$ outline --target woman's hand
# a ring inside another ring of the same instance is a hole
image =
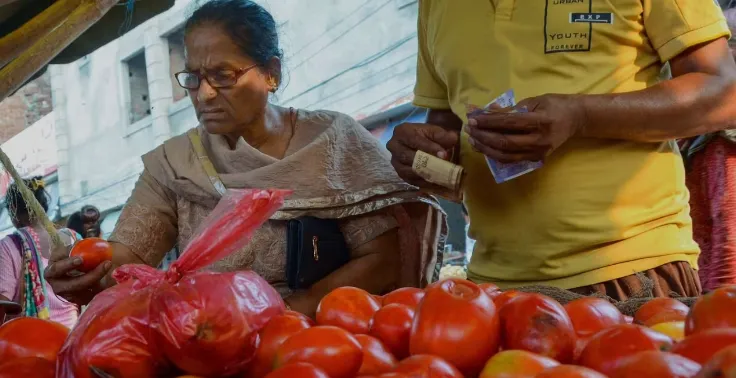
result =
[[[53,249],[49,260],[49,264],[44,272],[44,277],[53,289],[54,294],[80,306],[88,304],[94,297],[98,293],[104,289],[103,280],[106,275],[112,270],[112,263],[107,261],[100,265],[90,272],[82,275],[71,275],[82,263],[82,257],[68,257],[72,246],[61,246]]]

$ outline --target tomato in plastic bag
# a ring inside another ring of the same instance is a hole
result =
[[[207,376],[231,375],[243,371],[255,353],[258,332],[272,316],[282,313],[285,306],[279,295],[264,279],[252,272],[213,273],[200,270],[240,249],[250,240],[250,236],[280,207],[289,191],[273,190],[243,190],[228,192],[202,225],[181,257],[165,273],[143,265],[127,265],[117,268],[113,274],[119,285],[105,291],[94,299],[67,340],[59,355],[56,375],[60,378],[80,378],[95,377],[90,369],[94,368],[116,378],[143,378],[160,376],[169,370],[170,363],[186,373]]]
[[[167,285],[156,292],[151,308],[153,313],[159,314],[156,333],[157,343],[167,358],[183,371],[197,376],[228,376],[243,370],[256,353],[258,332],[272,317],[281,314],[284,310],[280,295],[264,280],[251,270],[223,274],[205,272],[190,274],[174,285]],[[224,291],[220,288],[233,288]]]

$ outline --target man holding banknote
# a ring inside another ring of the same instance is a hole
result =
[[[496,283],[505,288],[531,284],[552,285],[585,294],[599,292],[622,300],[641,289],[640,272],[655,281],[655,295],[698,295],[701,289],[696,270],[699,250],[693,239],[682,159],[673,140],[736,127],[736,66],[728,48],[729,30],[719,6],[711,0],[538,0],[419,0],[418,40],[419,46],[415,104],[430,109],[426,124],[405,124],[397,127],[389,146],[397,172],[407,181],[431,190],[441,189],[424,181],[412,166],[417,150],[460,164],[464,168],[463,194],[476,244],[468,275],[471,279]],[[499,184],[490,171],[487,159],[500,164],[543,160],[543,167]],[[512,88],[519,103],[513,108],[468,114],[473,107],[480,107]],[[659,83],[659,73],[664,63],[669,61],[674,79]]]

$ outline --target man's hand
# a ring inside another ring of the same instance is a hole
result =
[[[56,295],[78,305],[85,305],[89,303],[96,294],[103,290],[102,280],[112,268],[112,263],[107,261],[100,265],[90,272],[82,275],[72,276],[69,274],[73,272],[83,263],[81,257],[70,258],[69,253],[72,246],[62,246],[52,250],[48,265],[44,272],[44,276]]]
[[[405,123],[396,127],[392,137],[386,146],[392,155],[391,162],[400,177],[410,184],[428,189],[437,187],[427,182],[413,171],[412,166],[417,151],[422,151],[448,161],[452,156],[452,152],[459,141],[459,133],[436,125],[426,124]]]
[[[574,95],[559,95],[549,94],[522,100],[514,109],[519,109],[526,107],[528,112],[511,113],[510,108],[477,115],[469,117],[467,131],[470,137],[469,142],[474,149],[490,158],[501,162],[536,161],[542,160],[554,151],[585,126],[586,113],[584,109]]]

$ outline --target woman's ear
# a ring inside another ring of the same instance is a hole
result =
[[[268,72],[269,78],[269,85],[272,85],[271,91],[274,92],[279,88],[282,83],[282,76],[281,69],[282,71],[282,66],[280,58],[273,56],[269,61],[266,68]]]

